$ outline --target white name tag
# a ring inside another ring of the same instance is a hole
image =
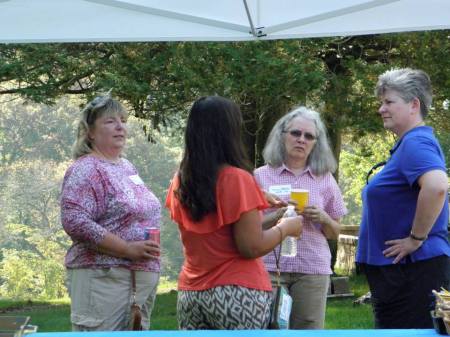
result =
[[[290,195],[291,191],[291,185],[289,184],[285,185],[273,185],[269,187],[269,192],[274,194],[278,196],[286,195]]]
[[[130,180],[134,182],[137,185],[143,185],[144,183],[142,179],[141,179],[139,175],[133,175],[129,176]]]
[[[285,321],[288,322],[289,322],[291,310],[292,310],[292,303],[293,301],[291,296],[286,293],[283,293],[282,295],[280,313],[280,318]]]

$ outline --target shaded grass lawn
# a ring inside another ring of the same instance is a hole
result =
[[[354,275],[350,277],[350,288],[356,297],[352,298],[332,298],[327,300],[327,306],[325,324],[325,329],[372,329],[374,326],[372,308],[370,304],[356,305],[355,307],[353,304],[354,299],[360,297],[368,292],[368,286],[364,275]]]
[[[26,301],[0,301],[0,307],[1,315],[16,316],[31,316],[30,324],[36,325],[39,327],[38,332],[46,332],[67,331],[71,331],[70,316],[70,303],[68,298],[64,300],[50,301],[38,301],[34,302]]]
[[[3,313],[0,315],[15,315],[19,316],[24,315],[31,317],[31,324],[38,325],[40,332],[71,331],[70,319],[70,306],[68,300],[44,302],[34,302],[31,306],[29,302],[0,301],[0,310],[7,308],[16,308],[13,312]],[[352,302],[355,298],[334,298],[328,300],[326,316],[326,329],[369,329],[373,327],[373,319],[371,305],[365,305],[353,306]],[[176,311],[176,291],[169,289],[166,284],[160,288],[165,292],[159,292],[156,301],[152,316],[152,330],[177,330]],[[354,293],[356,297],[363,295],[368,291],[365,281],[361,276],[352,276],[350,283],[351,289]]]

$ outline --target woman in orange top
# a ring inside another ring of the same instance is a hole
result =
[[[261,210],[268,207],[265,197],[255,181],[243,146],[241,133],[242,119],[240,109],[233,101],[217,96],[199,98],[194,104],[190,112],[185,133],[185,146],[183,159],[169,189],[166,202],[173,220],[179,224],[185,260],[179,278],[177,312],[180,329],[265,329],[270,321],[270,306],[272,299],[270,279],[260,257],[268,253],[287,236],[299,236],[302,226],[301,217],[283,218],[276,226],[263,231]]]

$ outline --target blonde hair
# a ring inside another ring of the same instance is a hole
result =
[[[91,101],[86,106],[81,112],[81,117],[78,125],[77,138],[73,147],[73,158],[76,159],[92,152],[92,143],[89,137],[89,131],[92,130],[97,119],[106,115],[111,116],[118,116],[127,118],[128,114],[126,110],[120,102],[112,98],[110,92],[103,96],[98,96]]]

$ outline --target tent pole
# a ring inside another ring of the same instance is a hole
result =
[[[228,22],[211,19],[204,17],[196,16],[168,10],[161,9],[133,3],[126,0],[83,0],[85,1],[102,5],[124,9],[136,12],[164,17],[171,19],[179,20],[210,26],[231,30],[248,33],[248,27],[245,25],[241,25]]]
[[[285,30],[310,24],[342,16],[349,14],[358,12],[377,7],[382,6],[401,1],[402,0],[368,0],[364,2],[356,5],[354,5],[335,10],[324,12],[320,14],[291,21],[269,27],[267,27],[266,32],[267,34]]]
[[[258,37],[257,33],[256,33],[255,29],[250,13],[247,2],[247,0],[243,0],[246,11],[250,26],[251,32],[251,33],[254,37]]]

